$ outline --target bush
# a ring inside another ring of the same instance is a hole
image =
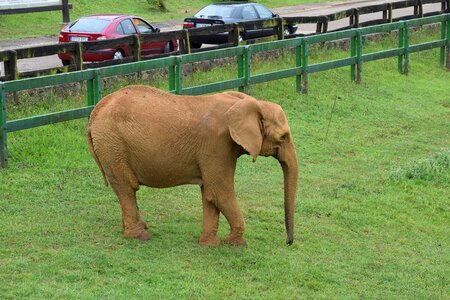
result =
[[[405,180],[403,179],[412,180],[421,180],[430,181],[432,180],[442,182],[448,182],[449,178],[450,170],[450,150],[445,150],[431,157],[413,162],[409,165],[398,169],[393,171],[390,177],[396,181]]]
[[[165,3],[164,0],[147,0],[147,1],[152,9],[155,9],[161,11],[167,11],[167,8]]]

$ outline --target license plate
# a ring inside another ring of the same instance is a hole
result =
[[[88,37],[87,37],[71,36],[70,39],[70,41],[81,42],[88,41]]]
[[[211,24],[203,23],[197,23],[196,25],[197,29],[199,27],[206,27],[211,26]]]

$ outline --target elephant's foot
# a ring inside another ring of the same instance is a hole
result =
[[[224,242],[227,244],[237,246],[246,246],[247,244],[244,238],[240,235],[239,236],[237,235],[230,234],[225,240]]]
[[[203,246],[209,246],[216,247],[220,245],[221,241],[214,235],[215,236],[209,235],[204,235],[204,234],[200,237],[199,242],[199,244]]]
[[[124,236],[129,239],[134,239],[145,240],[143,241],[148,240],[151,238],[150,235],[144,227],[140,227],[140,228],[132,230],[127,230],[127,228],[124,232]]]
[[[146,224],[147,223],[141,220],[140,222],[141,226],[145,229],[148,229],[148,225]]]

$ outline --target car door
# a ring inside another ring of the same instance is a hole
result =
[[[268,9],[264,6],[260,4],[254,4],[254,7],[258,14],[259,19],[264,20],[271,19],[275,17],[275,15]],[[269,36],[274,34],[274,30],[271,28],[267,28],[269,29],[262,29],[261,33],[261,36]]]
[[[156,53],[160,53],[164,51],[165,42],[163,41],[158,41],[154,42],[146,42],[141,44],[141,55],[148,55]],[[135,26],[140,34],[145,34],[154,33],[157,31],[156,30],[152,25],[148,23],[144,20],[140,18],[139,18],[134,17],[133,20]]]
[[[137,34],[137,32],[136,28],[133,24],[133,21],[129,18],[123,20],[117,25],[116,32],[121,35],[128,35]],[[129,46],[128,45],[120,47],[123,48],[125,51],[124,55],[127,56],[129,55]]]
[[[257,12],[253,6],[254,5],[244,5],[242,8],[241,12],[241,16],[242,22],[253,21],[260,19],[257,13]],[[246,39],[250,39],[254,38],[259,37],[261,33],[261,29],[248,29],[244,30],[245,38]]]

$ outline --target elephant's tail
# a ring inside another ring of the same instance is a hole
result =
[[[108,181],[105,174],[104,170],[95,152],[95,151],[92,140],[91,130],[88,126],[87,133],[87,134],[86,138],[88,147],[93,157],[99,168],[102,173],[104,180],[105,186],[108,186]]]

